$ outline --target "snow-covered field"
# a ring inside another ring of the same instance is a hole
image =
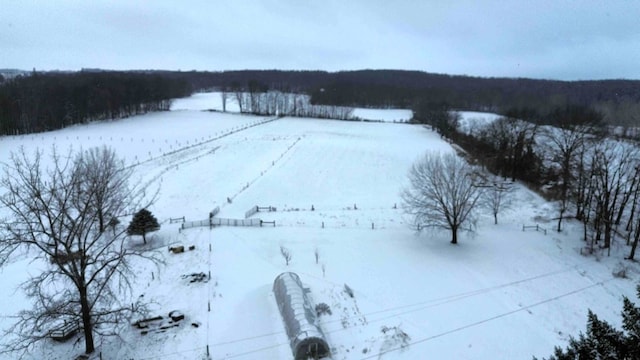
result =
[[[457,113],[460,115],[459,127],[459,131],[464,132],[462,133],[470,134],[490,124],[502,116],[497,114],[491,113],[479,112],[465,111],[461,111]]]
[[[581,257],[580,226],[569,223],[563,233],[522,231],[522,224],[553,228],[554,206],[523,187],[517,187],[514,210],[501,216],[497,226],[489,214],[481,219],[475,235],[463,234],[457,247],[449,244],[448,233],[414,233],[402,213],[399,192],[404,185],[409,166],[426,151],[452,151],[450,145],[422,126],[390,123],[347,122],[297,118],[269,119],[199,110],[217,107],[219,96],[197,93],[193,98],[177,100],[171,111],[27,136],[0,138],[0,161],[7,161],[9,152],[23,146],[30,151],[37,147],[112,145],[136,170],[136,178],[157,180],[161,195],[151,210],[162,223],[162,229],[151,237],[167,260],[160,271],[140,267],[135,294],[153,302],[154,314],[165,316],[174,309],[186,314],[181,326],[145,335],[126,325],[120,339],[97,340],[104,359],[206,359],[207,350],[211,359],[292,359],[291,352],[271,288],[275,277],[283,271],[295,271],[310,289],[313,301],[329,304],[333,314],[319,317],[335,359],[530,359],[532,355],[543,357],[585,328],[587,308],[619,327],[622,294],[635,299],[635,285],[640,277],[637,267],[630,270],[631,280],[611,276],[626,249],[616,248],[610,258]],[[18,259],[0,272],[3,294],[0,298],[0,328],[7,329],[13,314],[26,305],[22,294],[12,290],[31,271],[28,259]],[[240,219],[254,205],[275,207],[277,212],[260,212],[253,216],[276,224],[257,228],[222,227],[179,230],[179,224],[170,224],[168,219],[185,216],[188,221],[206,219],[213,208],[220,205],[220,217]],[[74,347],[73,340],[63,344],[48,342],[31,354],[34,359],[69,359],[83,351],[82,341]],[[406,347],[389,332],[383,333],[382,328],[399,328],[410,337]],[[195,250],[171,255],[164,246],[173,244],[195,245]],[[201,272],[212,276],[207,282],[190,282],[182,276]],[[282,245],[291,251],[292,259],[288,267],[279,252]],[[355,292],[353,299],[344,292],[345,283]],[[316,265],[314,253],[317,248],[320,258]]]
[[[197,93],[188,98],[175,99],[171,107],[172,110],[209,110],[222,111],[223,107],[221,93],[216,92],[212,93]],[[390,122],[404,122],[412,119],[412,111],[408,109],[381,109],[359,108],[354,108],[353,116],[359,119],[371,121]],[[233,95],[229,95],[226,105],[227,112],[240,112]]]
[[[407,109],[381,109],[359,108],[355,108],[353,114],[354,117],[365,120],[387,122],[406,122],[410,120],[413,115],[411,110]]]

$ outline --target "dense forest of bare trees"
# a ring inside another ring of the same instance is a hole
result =
[[[638,116],[640,105],[639,81],[631,80],[564,81],[514,78],[487,78],[429,73],[418,71],[386,70],[366,70],[333,72],[317,71],[242,70],[217,72],[144,71],[144,73],[188,83],[190,89],[197,90],[239,87],[246,91],[257,85],[264,89],[309,95],[311,104],[353,107],[370,107],[415,108],[426,100],[433,103],[445,103],[458,110],[490,111],[503,115],[529,120],[533,118],[552,120],[549,116],[555,109],[573,105],[590,108],[602,114],[608,123],[621,126],[615,130],[627,136],[640,136],[637,126],[640,121]]]
[[[640,137],[639,125],[640,95],[637,91],[640,82],[629,80],[567,81],[456,76],[415,71],[387,70],[368,70],[335,72],[313,71],[250,70],[217,72],[177,71],[112,72],[94,70],[75,73],[37,73],[7,80],[0,84],[0,134],[13,134],[48,130],[90,120],[118,118],[144,112],[167,109],[169,99],[184,96],[193,91],[208,89],[227,89],[230,94],[236,90],[256,94],[274,91],[308,95],[310,104],[348,107],[374,107],[411,108],[418,113],[425,103],[444,104],[457,110],[491,111],[502,115],[540,123],[554,120],[553,114],[555,109],[576,106],[599,112],[608,124],[617,126],[610,131],[629,137]],[[312,111],[322,114],[325,110]]]
[[[470,154],[476,163],[505,179],[520,180],[542,190],[544,194],[557,204],[557,231],[562,231],[563,219],[570,218],[582,221],[586,252],[594,252],[600,249],[610,249],[615,239],[632,247],[628,257],[633,260],[640,238],[640,145],[635,141],[608,135],[602,115],[589,109],[572,106],[557,109],[551,114],[553,118],[546,122],[554,125],[547,125],[543,122],[533,122],[514,117],[502,117],[488,124],[461,132],[458,124],[459,118],[445,107],[432,106],[426,111],[416,114],[413,119],[427,124],[451,141],[455,142]]]
[[[178,79],[172,79],[158,75],[139,73],[111,72],[47,73],[34,72],[27,76],[20,76],[3,82],[0,86],[0,135],[13,135],[53,130],[76,124],[95,120],[116,119],[153,111],[168,110],[172,99],[189,95],[191,89],[186,81]]]

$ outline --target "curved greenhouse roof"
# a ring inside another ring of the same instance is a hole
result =
[[[274,281],[273,289],[276,299],[286,330],[295,360],[305,360],[309,358],[322,358],[330,355],[329,347],[320,328],[317,323],[317,317],[313,306],[297,274],[291,272],[287,272],[279,275]]]

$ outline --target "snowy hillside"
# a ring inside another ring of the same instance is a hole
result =
[[[614,248],[611,257],[581,257],[580,225],[568,223],[563,233],[522,230],[523,224],[552,229],[555,207],[524,187],[517,186],[514,210],[500,216],[500,225],[494,225],[489,211],[480,221],[476,234],[461,234],[459,246],[450,245],[447,233],[415,233],[406,222],[399,195],[411,164],[426,151],[453,151],[436,133],[416,124],[349,122],[298,118],[273,119],[201,110],[221,108],[219,94],[196,94],[193,98],[176,100],[171,111],[20,137],[0,137],[0,161],[6,163],[10,152],[23,146],[26,150],[93,146],[100,144],[112,145],[134,170],[138,181],[155,180],[160,189],[158,201],[150,208],[163,226],[150,240],[167,262],[158,269],[139,266],[134,296],[152,302],[153,316],[177,310],[186,316],[177,326],[161,331],[159,325],[145,334],[128,324],[122,324],[122,339],[108,338],[97,341],[98,351],[91,359],[118,359],[208,359],[260,359],[292,359],[291,351],[271,288],[277,275],[288,270],[298,273],[315,303],[326,303],[333,313],[320,316],[320,323],[336,360],[379,359],[524,359],[545,356],[585,328],[587,308],[618,327],[623,294],[635,300],[635,285],[640,278],[639,268],[630,268],[630,280],[611,276],[626,249]],[[27,259],[18,259],[0,271],[3,294],[0,298],[0,328],[7,329],[14,315],[29,303],[15,286],[35,271]],[[219,218],[243,219],[251,206],[275,207],[275,212],[261,211],[251,217],[275,223],[259,227],[199,227],[180,230],[180,223],[170,223],[169,218],[185,217],[187,221],[204,220],[215,206],[220,206]],[[31,359],[69,359],[83,352],[82,340],[63,343],[47,342],[30,353]],[[195,246],[194,250],[175,255],[166,249],[174,245]],[[287,266],[280,252],[281,246],[291,251],[291,263]],[[353,291],[353,298],[345,290],[345,284]],[[0,355],[0,359],[12,359],[13,355]],[[130,237],[132,245],[142,240]]]

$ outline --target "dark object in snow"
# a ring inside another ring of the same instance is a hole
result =
[[[141,330],[141,335],[146,335],[150,333],[163,333],[170,328],[179,327],[182,320],[184,320],[185,316],[183,313],[177,310],[173,310],[168,314],[168,318],[164,318],[161,316],[157,316],[149,318],[138,320],[131,325]]]
[[[71,338],[77,333],[80,328],[79,324],[76,322],[70,322],[64,324],[57,328],[50,331],[49,334],[50,338],[56,341],[63,342]]]
[[[279,275],[274,282],[273,289],[289,340],[293,355],[295,360],[305,360],[311,358],[317,359],[330,356],[330,352],[329,347],[320,328],[317,323],[317,319],[316,314],[313,310],[313,306],[297,274],[291,272],[287,272]]]
[[[201,325],[200,324],[199,322],[195,322],[191,323],[191,326],[195,328],[197,328]]]
[[[193,273],[180,276],[184,279],[190,279],[189,283],[202,282],[208,282],[208,275],[202,272],[198,273]]]
[[[183,320],[185,318],[184,314],[177,310],[176,310],[169,312],[169,317],[175,322]]]
[[[195,250],[195,245],[190,245],[188,249],[191,251]]]
[[[149,327],[149,323],[156,322],[162,320],[162,318],[161,316],[157,316],[155,317],[139,320],[131,325],[133,325],[134,326],[140,329],[148,328]]]
[[[350,296],[348,297],[354,298],[354,293],[352,289],[346,284],[344,286],[344,290],[346,294]]]
[[[169,251],[175,254],[182,253],[184,252],[184,246],[180,245],[181,246],[169,247]]]

